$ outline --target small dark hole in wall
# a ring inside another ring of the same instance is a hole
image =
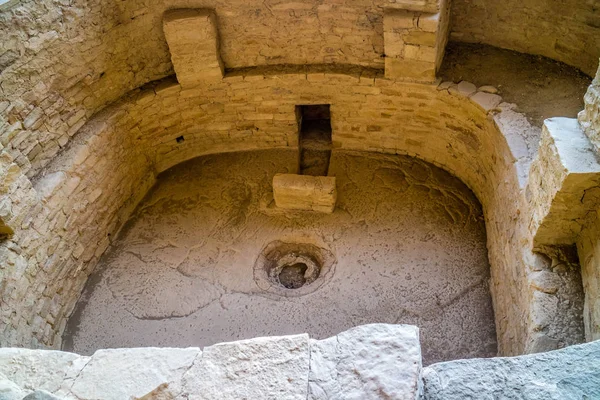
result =
[[[176,142],[179,143],[180,143],[184,142],[185,138],[184,140],[184,136],[180,136],[176,138]]]

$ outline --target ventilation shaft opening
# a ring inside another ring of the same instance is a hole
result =
[[[328,174],[332,145],[332,132],[330,114],[330,105],[326,104],[324,105],[307,105],[297,106],[297,113],[299,120],[299,142],[300,160],[299,171],[300,175],[325,176]]]

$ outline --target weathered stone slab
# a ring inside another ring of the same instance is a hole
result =
[[[25,390],[35,390],[39,389],[54,393],[60,391],[64,381],[75,376],[83,367],[89,358],[80,356],[76,354],[58,351],[35,350],[11,348],[0,349],[0,376],[4,375],[6,378]]]
[[[573,244],[581,230],[587,213],[596,207],[600,199],[600,163],[597,158],[592,144],[583,132],[576,119],[562,118],[551,118],[544,122],[538,154],[531,167],[528,189],[532,213],[530,228],[534,236],[534,245]]]
[[[177,78],[182,87],[192,87],[200,84],[222,79],[224,68],[220,57],[217,27],[215,14],[212,10],[204,9],[175,9],[165,13],[163,21],[163,27]]]
[[[474,359],[446,362],[432,365],[423,369],[424,391],[423,400],[465,400],[469,399],[488,400],[498,399],[543,400],[600,399],[600,340],[546,353],[509,358]]]
[[[418,398],[420,386],[419,376],[421,369],[421,352],[418,328],[414,326],[404,325],[372,324],[357,327],[331,338],[319,341],[312,340],[309,382],[309,399],[356,399],[367,400],[384,399],[413,400]]]
[[[0,375],[0,399],[5,400],[21,400],[25,397],[26,393],[16,384],[10,380],[6,379],[1,373]]]
[[[202,356],[185,375],[183,381],[183,396],[188,399],[206,399],[235,400],[242,399],[305,400],[307,396],[307,384],[309,369],[309,338],[307,334],[293,336],[267,337],[228,343],[223,343],[204,348]]]
[[[273,180],[273,185],[274,197],[277,207],[285,209],[315,211],[329,213],[333,213],[337,199],[336,177],[312,176],[289,174],[276,174]]]
[[[162,385],[166,384],[176,389],[183,375],[193,365],[195,358],[202,353],[198,348],[179,349],[175,348],[135,348],[133,349],[113,349],[97,351],[75,381],[71,389],[72,394],[81,400],[101,399],[106,400],[118,400],[142,397]]]

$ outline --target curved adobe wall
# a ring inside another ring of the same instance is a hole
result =
[[[508,0],[504,1],[488,0],[452,0],[451,39],[459,41],[488,44],[499,47],[548,57],[576,67],[592,77],[595,73],[600,55],[600,4],[596,1],[562,0]]]
[[[562,315],[549,314],[538,300],[530,274],[540,260],[530,252],[530,241],[518,215],[527,211],[519,182],[534,151],[526,145],[522,127],[517,131],[509,124],[515,113],[503,106],[504,111],[493,118],[455,86],[433,86],[392,82],[367,70],[333,71],[322,68],[307,70],[269,70],[267,76],[256,70],[230,74],[221,82],[192,90],[182,90],[175,81],[167,80],[130,94],[92,119],[32,187],[27,178],[18,173],[18,165],[8,163],[24,186],[11,183],[12,215],[5,220],[18,228],[9,243],[3,244],[10,266],[4,272],[2,316],[3,345],[57,347],[66,321],[91,270],[131,210],[152,184],[156,173],[185,160],[207,153],[277,147],[295,147],[297,143],[295,104],[330,103],[335,145],[340,148],[408,154],[430,161],[454,173],[469,185],[479,197],[486,211],[489,254],[492,267],[492,287],[501,354],[516,354],[535,349],[541,336],[549,334],[571,344],[578,336],[569,331],[560,331]],[[541,334],[539,315],[549,327]],[[178,136],[185,136],[182,144],[175,141]]]

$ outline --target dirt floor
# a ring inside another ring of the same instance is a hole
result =
[[[448,46],[439,76],[445,81],[459,82],[463,80],[469,81],[478,86],[489,85],[496,87],[505,102],[518,104],[517,111],[524,113],[532,125],[541,127],[544,119],[555,117],[568,117],[573,118],[584,108],[583,97],[592,79],[573,67],[544,57],[529,55],[485,45],[450,42]]]
[[[493,313],[488,285],[489,274],[485,230],[480,204],[463,183],[434,166],[409,157],[333,151],[329,174],[337,177],[338,207],[331,215],[308,212],[283,212],[274,206],[271,184],[275,172],[296,172],[298,152],[284,149],[205,156],[179,165],[161,175],[158,182],[139,207],[114,245],[107,251],[91,278],[67,327],[63,349],[88,355],[100,348],[149,346],[198,346],[259,336],[308,332],[315,338],[325,338],[357,325],[377,322],[414,324],[420,326],[425,364],[460,358],[496,356],[496,339]],[[254,270],[266,245],[276,241],[317,247],[330,254],[331,266],[310,284],[314,289],[302,293],[306,279],[298,274],[311,262],[293,264],[278,276],[291,288],[280,287],[275,292],[259,287]]]

